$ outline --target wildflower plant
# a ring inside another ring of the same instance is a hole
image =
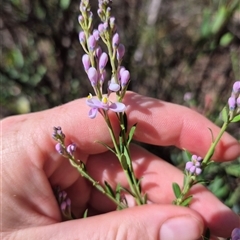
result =
[[[130,72],[121,64],[125,53],[125,46],[121,43],[119,34],[117,31],[116,20],[111,14],[110,0],[99,0],[97,13],[100,19],[100,23],[96,29],[93,25],[93,15],[90,5],[89,0],[82,0],[80,3],[80,15],[78,19],[80,25],[82,29],[79,34],[79,41],[85,53],[82,57],[82,63],[88,79],[93,89],[93,94],[89,94],[86,100],[86,104],[90,107],[88,114],[91,122],[99,113],[103,118],[108,128],[112,141],[112,146],[108,145],[100,140],[97,141],[103,145],[114,154],[115,154],[125,174],[128,181],[129,189],[118,184],[114,190],[107,181],[102,185],[91,177],[88,172],[85,165],[82,161],[75,158],[74,153],[77,146],[73,143],[67,146],[65,144],[65,136],[60,127],[54,127],[53,137],[57,142],[56,147],[56,151],[64,157],[68,159],[72,166],[77,169],[81,176],[87,179],[102,193],[112,200],[116,205],[116,209],[123,209],[128,207],[128,202],[124,197],[124,193],[130,194],[134,198],[136,205],[142,205],[147,203],[147,193],[142,192],[141,185],[141,179],[137,178],[134,172],[130,151],[130,146],[137,124],[135,124],[128,130],[128,120],[125,111],[127,106],[123,102],[124,97],[130,81]],[[190,161],[186,163],[183,186],[181,187],[176,183],[172,184],[175,197],[173,204],[183,206],[190,206],[193,196],[188,193],[194,185],[200,182],[198,177],[211,162],[216,146],[229,125],[229,124],[240,121],[240,80],[234,83],[231,96],[229,98],[228,103],[221,113],[223,124],[221,129],[218,135],[214,137],[210,129],[212,137],[212,143],[206,155],[204,156],[198,156],[187,153]],[[70,211],[70,202],[63,193],[58,190],[57,194],[57,198],[63,213],[68,220],[74,218]],[[110,112],[114,112],[118,120],[120,130],[117,134],[113,129],[110,116]],[[110,74],[107,74],[106,65],[111,67]],[[115,96],[115,100],[110,99],[111,94]]]

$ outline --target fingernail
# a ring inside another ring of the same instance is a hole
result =
[[[195,218],[192,217],[188,215],[186,216],[187,215],[179,217],[169,219],[165,221],[161,227],[160,231],[160,235],[159,235],[161,240],[176,240],[174,239],[183,240],[187,240],[191,239],[192,240],[197,239],[202,235],[203,227],[201,222]]]

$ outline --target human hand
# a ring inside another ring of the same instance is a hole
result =
[[[137,177],[143,177],[142,184],[143,192],[147,192],[149,201],[153,204],[117,211],[113,211],[116,207],[84,179],[79,174],[65,159],[55,152],[54,146],[55,142],[51,138],[52,126],[61,126],[69,143],[73,142],[77,144],[76,157],[86,163],[88,171],[92,177],[101,183],[106,180],[114,187],[118,181],[124,186],[128,185],[115,157],[101,145],[93,142],[97,140],[110,144],[111,140],[106,126],[100,114],[94,120],[88,119],[88,109],[83,98],[52,109],[41,112],[7,118],[1,122],[3,131],[2,165],[2,234],[7,239],[145,239],[187,239],[192,240],[200,237],[205,227],[209,227],[213,235],[228,237],[234,227],[239,227],[239,217],[224,205],[214,196],[202,186],[196,186],[191,190],[194,195],[194,199],[189,208],[170,205],[174,198],[171,186],[172,182],[182,183],[183,175],[178,169],[136,145],[132,146],[132,158],[134,167]],[[191,152],[201,156],[205,154],[211,142],[211,138],[208,128],[216,135],[219,129],[209,121],[197,113],[184,107],[141,96],[134,93],[129,93],[124,97],[130,125],[138,123],[135,135],[136,140],[158,145],[174,145],[180,148],[186,148]],[[72,202],[72,208],[75,215],[81,216],[87,207],[92,216],[88,218],[62,222],[59,209],[51,187],[58,186],[66,191]],[[227,161],[239,156],[239,143],[227,134],[220,140],[213,159],[221,161]],[[115,127],[117,131],[117,120]]]

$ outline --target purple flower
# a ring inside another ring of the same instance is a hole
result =
[[[114,48],[118,47],[120,40],[119,34],[117,33],[115,33],[112,40],[112,44]]]
[[[60,154],[62,155],[64,152],[64,150],[61,144],[59,143],[58,142],[55,146],[56,151]]]
[[[122,60],[123,57],[125,53],[125,48],[123,44],[119,44],[118,48],[117,49],[117,59],[118,61]]]
[[[187,162],[185,168],[185,170],[189,171],[190,173],[198,175],[202,172],[201,165],[202,158],[198,156],[194,155],[192,155],[191,161]]]
[[[91,107],[91,110],[89,112],[89,117],[91,118],[95,118],[99,109],[108,110],[110,110],[116,112],[123,112],[125,110],[126,106],[122,103],[118,102],[114,103],[109,102],[107,98],[105,97],[102,98],[102,101],[99,100],[95,98],[91,98],[91,97],[86,100],[87,105]]]
[[[84,68],[86,72],[89,70],[90,66],[90,59],[89,55],[85,54],[82,56],[82,61]]]
[[[124,87],[128,84],[130,78],[130,74],[128,70],[123,70],[121,71],[120,69],[120,76],[121,86]]]
[[[86,40],[85,34],[82,30],[79,34],[79,39],[80,43],[84,43]]]
[[[103,22],[102,24],[101,22],[98,26],[98,30],[101,35],[104,31],[105,31],[104,26]]]
[[[90,51],[94,51],[96,44],[96,40],[94,36],[92,35],[90,35],[88,39],[88,44]]]
[[[102,70],[104,69],[107,63],[108,59],[108,55],[104,52],[103,52],[100,57],[99,62],[99,69]]]
[[[102,54],[102,49],[99,45],[95,50],[95,55],[97,59],[100,59],[100,57]]]
[[[69,145],[68,144],[67,151],[70,155],[73,155],[76,150],[76,144],[73,143]]]
[[[98,41],[100,37],[99,32],[98,30],[94,29],[93,31],[93,35],[96,41]]]
[[[236,107],[236,99],[234,97],[230,97],[228,100],[229,109],[233,111]]]
[[[234,229],[233,230],[231,235],[231,239],[234,240],[240,240],[240,228],[236,228]]]
[[[233,92],[236,93],[240,93],[240,81],[236,81],[233,85]]]
[[[115,83],[114,79],[112,79],[109,84],[108,89],[113,92],[116,92],[120,90],[120,85],[117,83]]]
[[[88,73],[88,77],[91,83],[91,84],[93,87],[97,85],[98,78],[98,74],[97,70],[93,67],[90,67],[88,70],[87,75]]]

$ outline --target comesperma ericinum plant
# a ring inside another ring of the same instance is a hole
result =
[[[125,188],[118,184],[115,190],[106,181],[103,186],[92,178],[88,173],[85,165],[82,161],[75,158],[74,153],[77,146],[73,143],[67,146],[65,144],[65,136],[60,127],[54,127],[53,138],[57,141],[56,148],[57,152],[70,161],[71,165],[77,169],[81,176],[89,180],[100,192],[104,194],[116,204],[116,209],[123,209],[128,207],[128,203],[123,194],[128,193],[134,198],[137,205],[142,205],[147,203],[147,193],[142,192],[141,187],[141,180],[136,177],[134,171],[129,147],[133,137],[137,124],[135,124],[128,130],[128,125],[127,116],[125,112],[126,107],[123,101],[130,79],[130,73],[121,65],[125,51],[125,47],[120,41],[120,37],[117,30],[115,19],[111,14],[110,0],[99,0],[97,13],[101,21],[96,30],[93,25],[93,15],[90,5],[89,0],[82,0],[80,3],[80,15],[78,19],[80,25],[82,29],[79,34],[79,41],[85,53],[82,57],[83,66],[90,83],[93,89],[93,95],[89,94],[86,103],[90,108],[88,115],[91,122],[95,118],[97,114],[101,114],[104,119],[109,131],[112,141],[112,146],[110,146],[100,140],[97,141],[115,154],[125,174],[128,181],[129,189]],[[183,206],[190,206],[193,196],[189,195],[190,188],[199,182],[198,177],[211,162],[216,146],[230,123],[236,122],[240,122],[240,80],[234,83],[231,97],[229,98],[227,106],[223,110],[221,114],[223,121],[222,128],[217,136],[212,136],[212,143],[206,155],[201,157],[188,153],[189,157],[189,161],[186,165],[184,173],[184,182],[181,188],[177,183],[173,183],[173,190],[176,197],[172,204]],[[70,207],[70,200],[59,189],[58,191],[62,195],[57,198],[64,216],[69,219],[73,218],[69,211]],[[115,113],[119,122],[120,132],[116,134],[113,130],[111,119],[108,115],[111,111]],[[108,63],[111,68],[110,77],[106,79],[108,75],[105,68]],[[115,102],[108,98],[112,93],[116,96]]]

